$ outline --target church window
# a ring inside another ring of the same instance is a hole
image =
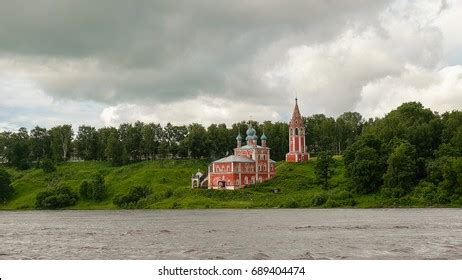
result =
[[[247,186],[248,182],[248,178],[249,177],[245,176],[244,181],[244,182]]]
[[[299,129],[297,128],[295,128],[295,135],[298,135],[299,133]]]

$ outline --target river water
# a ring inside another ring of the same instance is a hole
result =
[[[462,209],[294,209],[226,210],[93,211],[0,211],[0,259],[462,259]]]

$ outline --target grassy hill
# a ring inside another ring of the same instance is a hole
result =
[[[335,177],[330,180],[331,187],[325,191],[316,181],[314,174],[314,161],[297,164],[291,164],[283,162],[278,163],[276,176],[273,180],[240,190],[234,191],[190,189],[190,176],[199,169],[206,170],[207,162],[191,160],[172,160],[143,162],[119,167],[113,167],[103,162],[85,162],[65,163],[58,166],[55,172],[46,175],[41,169],[32,169],[25,171],[19,171],[12,169],[6,169],[12,175],[13,185],[16,191],[14,198],[5,204],[0,204],[0,209],[34,209],[36,195],[46,189],[49,185],[57,182],[69,186],[78,192],[79,187],[83,180],[91,179],[96,173],[101,173],[104,177],[109,194],[107,198],[100,202],[90,201],[79,199],[76,205],[68,209],[112,209],[117,207],[111,202],[116,195],[126,193],[131,186],[148,185],[153,190],[152,194],[138,203],[137,208],[264,208],[283,207],[287,208],[308,207],[385,207],[408,206],[426,206],[425,202],[406,197],[399,199],[385,199],[379,195],[354,195],[349,190],[349,181],[344,175],[343,160],[336,159]]]

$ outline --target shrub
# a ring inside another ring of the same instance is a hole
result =
[[[136,204],[137,202],[151,194],[152,192],[151,188],[147,186],[136,186],[130,188],[127,194],[123,195],[119,194],[114,198],[113,203],[117,206],[121,208],[128,208],[128,207],[132,208],[131,206]]]
[[[50,159],[46,159],[42,162],[41,166],[42,170],[46,173],[51,173],[57,170],[52,160]]]
[[[312,200],[312,205],[316,207],[322,206],[327,200],[327,196],[325,194],[321,193],[314,196]]]
[[[299,203],[296,201],[291,199],[291,200],[286,201],[283,206],[283,207],[288,208],[299,208]]]
[[[4,203],[11,198],[14,194],[14,189],[11,185],[11,177],[9,173],[2,169],[0,169],[0,202]]]
[[[107,195],[107,192],[104,180],[104,178],[101,174],[97,174],[91,181],[86,181],[88,180],[83,181],[80,187],[79,191],[82,198],[91,200],[100,201],[104,199]]]
[[[440,187],[439,187],[432,183],[431,182],[421,181],[415,188],[413,193],[413,197],[418,199],[422,201],[427,205],[440,204],[444,204],[449,202],[448,196],[449,197],[448,193]]]
[[[70,187],[66,186],[59,186],[55,187],[52,187],[45,191],[38,193],[36,197],[36,208],[51,209],[57,209],[75,205],[78,199],[77,193],[73,191]]]

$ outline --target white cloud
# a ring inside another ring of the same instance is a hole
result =
[[[405,102],[418,100],[425,106],[440,112],[462,109],[462,66],[458,66],[446,67],[436,72],[410,66],[406,66],[406,71],[396,77],[388,76],[376,81],[370,83],[363,87],[361,94],[361,100],[355,109],[361,112],[367,117],[381,116]]]
[[[237,101],[231,102],[228,100],[203,95],[191,100],[187,100],[164,104],[142,105],[125,103],[107,107],[100,113],[100,118],[105,126],[117,126],[124,122],[133,122],[138,121],[160,123],[164,125],[168,122],[175,124],[182,124],[199,123],[207,126],[213,123],[225,123],[229,125],[247,119],[251,119],[259,121],[271,120],[272,121],[280,121],[282,116],[278,113],[273,111],[272,107],[245,103]],[[292,108],[285,108],[289,111]]]

